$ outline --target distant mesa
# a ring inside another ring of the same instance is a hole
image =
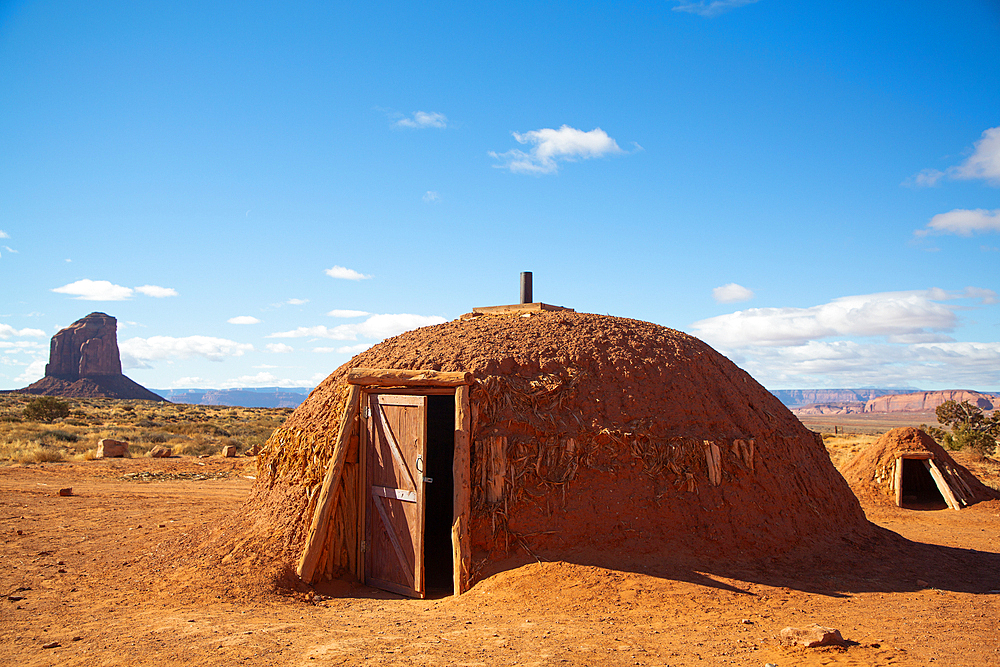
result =
[[[51,340],[49,362],[46,366],[44,378],[19,391],[23,393],[69,397],[131,399],[161,401],[165,399],[143,387],[122,374],[120,354],[117,342],[117,319],[104,313],[94,312],[56,333]]]
[[[958,402],[966,401],[986,411],[1000,408],[1000,395],[963,390],[948,390],[919,392],[873,398],[867,402],[864,408],[864,413],[917,412],[927,412],[932,411],[945,402],[951,400]]]

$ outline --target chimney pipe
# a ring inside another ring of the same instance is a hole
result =
[[[522,304],[533,303],[532,286],[532,272],[521,272],[520,277],[520,303]]]

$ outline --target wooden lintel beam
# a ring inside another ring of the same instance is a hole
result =
[[[347,382],[351,385],[394,387],[400,386],[405,387],[421,386],[436,387],[455,387],[468,385],[473,382],[473,375],[468,372],[453,372],[426,370],[355,368],[354,368],[347,372]]]

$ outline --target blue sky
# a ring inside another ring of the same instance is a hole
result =
[[[659,323],[700,336],[772,389],[875,386],[1000,391],[1000,6],[995,0],[848,2],[765,0],[507,3],[0,2],[0,388],[18,388],[42,377],[52,334],[94,310],[116,316],[125,373],[146,387],[312,386],[361,349],[408,328],[455,318],[477,306],[517,302],[519,272],[534,271],[535,300]]]

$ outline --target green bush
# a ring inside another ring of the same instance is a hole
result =
[[[69,413],[69,404],[54,397],[50,396],[41,396],[28,402],[23,411],[23,415],[26,420],[44,422],[50,422],[56,419],[68,417]]]

